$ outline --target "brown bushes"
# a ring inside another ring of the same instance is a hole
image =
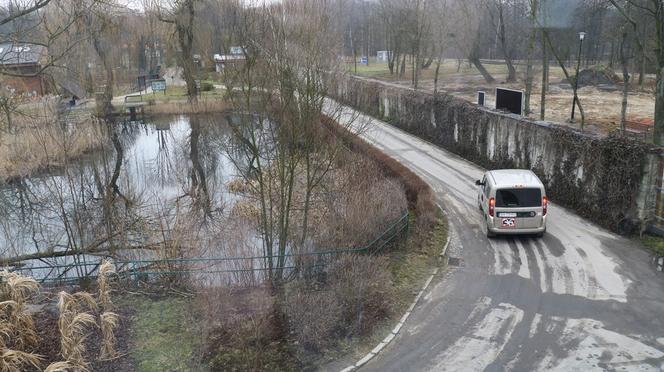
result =
[[[381,256],[353,255],[343,255],[330,267],[327,282],[314,285],[302,281],[293,283],[286,288],[284,309],[290,329],[294,334],[298,342],[307,350],[319,351],[337,340],[338,336],[351,337],[366,335],[376,324],[390,316],[394,310],[392,278],[388,268],[388,258]]]
[[[275,296],[266,288],[233,289],[217,287],[202,290],[197,297],[200,308],[207,326],[205,358],[212,371],[240,370],[245,371],[274,370],[297,370],[287,342],[288,331],[283,324],[283,319]]]
[[[386,175],[399,179],[405,188],[409,209],[414,210],[417,217],[417,225],[423,227],[429,227],[433,226],[436,217],[436,205],[434,193],[430,186],[419,176],[399,162],[351,132],[337,124],[334,120],[324,115],[322,119],[323,124],[340,138],[354,151],[362,154],[376,161],[382,168]]]

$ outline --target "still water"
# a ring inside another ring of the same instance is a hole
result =
[[[13,182],[0,188],[0,258],[4,259],[37,253],[73,251],[93,247],[103,255],[110,250],[121,259],[149,259],[169,253],[171,257],[182,258],[182,253],[167,252],[174,247],[187,247],[187,255],[201,257],[218,257],[226,255],[252,256],[260,252],[260,240],[254,228],[245,223],[229,220],[230,210],[238,197],[227,190],[227,183],[238,176],[243,159],[234,159],[228,150],[232,135],[228,123],[233,117],[226,115],[210,116],[181,116],[156,118],[147,123],[129,122],[117,123],[107,132],[108,140],[104,149],[72,162],[59,170]],[[34,270],[30,273],[37,276],[62,271],[58,264],[99,262],[99,255],[78,255],[22,261],[22,265],[47,268]]]

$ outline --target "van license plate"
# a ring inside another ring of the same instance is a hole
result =
[[[502,221],[502,227],[507,228],[515,228],[516,226],[516,218],[503,218]]]
[[[500,212],[502,213],[499,213],[499,217],[512,218],[513,218],[517,217],[517,213],[504,212]]]

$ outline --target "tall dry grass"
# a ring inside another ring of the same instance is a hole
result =
[[[23,371],[33,367],[38,369],[41,359],[39,355],[26,351],[37,343],[38,339],[32,315],[28,310],[27,305],[32,295],[39,291],[39,285],[34,279],[6,271],[0,271],[0,371],[15,372]]]
[[[78,157],[102,146],[106,139],[104,126],[90,116],[82,116],[70,119],[59,117],[55,101],[45,101],[30,109],[29,114],[21,115],[14,115],[10,129],[0,128],[0,179],[8,179],[27,176],[50,167],[58,167],[63,165],[70,159]]]
[[[79,292],[72,294],[62,291],[59,295],[58,308],[59,312],[58,327],[60,333],[61,351],[63,358],[77,369],[83,371],[87,371],[89,365],[85,357],[86,351],[85,341],[91,331],[97,324],[92,312],[96,311],[98,307],[94,298],[88,292]]]
[[[110,282],[110,275],[116,272],[113,264],[109,260],[104,260],[100,265],[98,272],[99,272],[97,280],[98,286],[98,302],[100,306],[103,310],[108,311],[113,308],[113,304],[110,296],[111,290],[109,280]]]
[[[119,318],[117,314],[111,311],[114,306],[110,297],[111,290],[109,281],[111,274],[116,271],[113,265],[109,260],[104,260],[100,266],[98,280],[98,295],[97,300],[102,311],[99,317],[99,327],[101,331],[102,338],[101,342],[99,360],[111,359],[117,355],[115,347],[116,342],[115,331],[118,325]]]
[[[39,286],[35,279],[4,270],[6,271],[0,271],[0,322],[3,335],[7,336],[6,340],[0,337],[2,346],[16,347],[22,349],[34,345],[37,341],[37,335],[32,314],[28,311],[27,304],[30,297],[39,290]]]

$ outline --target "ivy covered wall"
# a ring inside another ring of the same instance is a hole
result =
[[[442,93],[436,98],[431,94],[368,79],[344,76],[330,79],[329,93],[337,100],[451,151],[487,169],[512,168],[531,168],[545,183],[549,197],[555,202],[611,230],[623,233],[633,232],[644,218],[654,198],[639,196],[650,193],[652,182],[643,180],[657,158],[647,144],[617,137],[599,137],[551,123],[535,121],[514,115],[497,112]]]

